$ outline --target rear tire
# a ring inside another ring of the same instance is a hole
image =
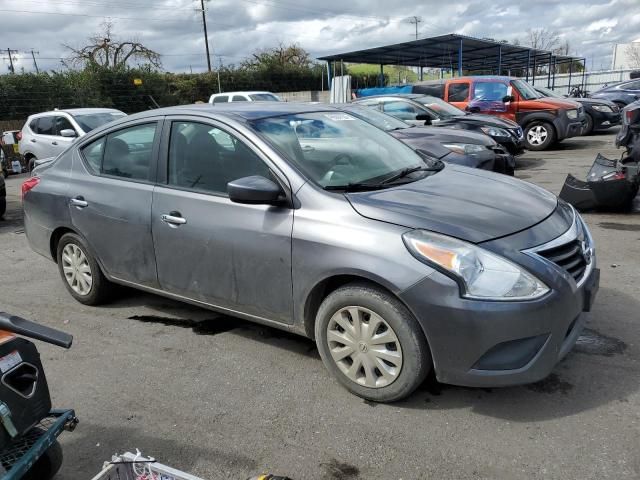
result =
[[[63,453],[62,448],[57,439],[40,457],[22,478],[22,480],[49,480],[53,479],[61,467],[63,460]]]
[[[31,156],[27,158],[28,163],[28,167],[27,169],[29,174],[31,174],[31,173],[35,167],[36,156]]]
[[[2,220],[6,211],[6,197],[0,197],[0,220]]]
[[[524,133],[525,144],[527,149],[535,151],[545,150],[546,149],[556,142],[556,134],[555,129],[552,124],[542,121],[533,121],[526,126]]]
[[[315,333],[317,346],[324,364],[343,386],[354,394],[369,400],[379,402],[392,402],[407,397],[422,383],[432,368],[430,351],[423,331],[415,318],[399,300],[382,289],[363,283],[352,283],[337,289],[324,299],[316,316]]]
[[[62,236],[57,247],[57,260],[59,272],[65,286],[71,295],[78,301],[86,305],[98,305],[107,301],[111,296],[114,289],[112,284],[107,280],[97,262],[90,253],[84,241],[78,234],[68,233]]]

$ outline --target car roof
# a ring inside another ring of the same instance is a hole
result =
[[[476,80],[499,81],[508,81],[520,79],[517,77],[504,76],[494,75],[470,75],[468,76],[454,77],[445,79],[428,80],[414,83],[416,86],[423,85],[429,85],[442,84],[448,81],[467,80]]]
[[[59,109],[45,112],[41,112],[30,116],[35,117],[53,115],[61,113],[67,113],[72,115],[77,114],[84,114],[105,113],[109,112],[114,113],[125,113],[119,110],[111,108],[74,108],[70,109]]]
[[[128,117],[128,119],[146,118],[161,115],[178,115],[176,114],[191,115],[221,116],[238,118],[246,120],[252,120],[299,113],[309,113],[323,111],[338,111],[329,105],[321,104],[313,104],[290,102],[227,102],[229,103],[203,104],[197,104],[168,107],[141,112]]]
[[[266,91],[234,91],[230,92],[224,92],[211,95],[215,97],[218,96],[227,96],[237,94],[243,94],[247,95],[254,94],[267,94],[276,95],[272,92]]]
[[[429,96],[431,96],[427,94],[411,93],[401,93],[397,94],[388,94],[368,96],[362,97],[357,97],[356,102],[363,100],[372,99],[379,99],[388,98],[392,99],[396,98],[400,98],[412,100],[418,98]]]

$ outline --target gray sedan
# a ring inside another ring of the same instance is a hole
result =
[[[38,166],[23,186],[26,234],[33,249],[56,262],[64,285],[77,301],[95,306],[113,295],[112,283],[127,285],[314,338],[326,367],[349,391],[373,401],[394,401],[409,395],[433,369],[439,381],[470,386],[498,386],[531,382],[543,378],[574,345],[599,285],[592,237],[579,215],[568,205],[538,187],[505,176],[428,159],[381,130],[349,114],[323,105],[269,104],[183,106],[146,112],[122,119],[82,137],[56,159]],[[298,134],[303,130],[307,137],[332,139],[306,150]]]

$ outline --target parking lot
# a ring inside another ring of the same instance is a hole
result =
[[[155,296],[124,289],[117,301],[99,308],[86,307],[73,300],[62,284],[55,265],[29,250],[22,226],[19,191],[24,175],[7,178],[9,201],[6,221],[0,223],[2,294],[0,304],[6,311],[67,331],[76,338],[69,352],[39,343],[55,407],[74,407],[81,422],[75,432],[61,436],[66,459],[57,479],[90,479],[115,452],[140,450],[167,464],[209,479],[243,479],[253,474],[272,472],[298,479],[417,478],[456,479],[634,479],[640,477],[640,268],[640,204],[632,214],[585,214],[595,240],[602,276],[599,294],[586,330],[574,350],[545,381],[526,386],[498,389],[473,389],[442,385],[431,379],[406,401],[388,405],[366,402],[342,389],[324,368],[313,342],[281,331],[224,316]],[[555,151],[529,152],[519,159],[516,176],[558,193],[568,172],[583,178],[598,151],[612,158],[621,154],[613,145],[613,133],[564,140]]]

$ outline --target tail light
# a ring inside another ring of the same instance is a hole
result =
[[[18,141],[21,141],[22,139],[22,131],[19,131],[16,133],[16,137]]]
[[[22,199],[24,199],[25,195],[36,186],[40,183],[40,178],[35,176],[29,178],[22,183],[21,189]]]

